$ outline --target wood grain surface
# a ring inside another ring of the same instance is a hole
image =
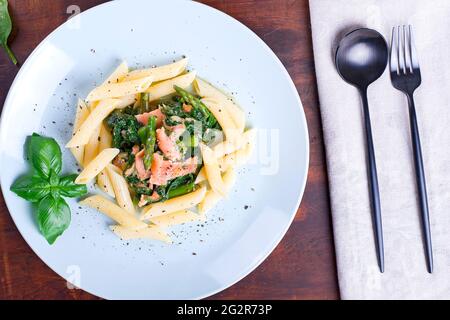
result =
[[[328,188],[312,50],[308,0],[204,0],[203,2],[234,17],[249,27],[267,43],[282,61],[291,75],[300,94],[306,114],[309,128],[311,153],[307,187],[295,220],[284,238],[267,260],[248,276],[230,288],[210,298],[215,299],[339,299],[331,225]],[[65,281],[44,264],[34,253],[26,243],[18,231],[9,214],[2,195],[0,195],[0,299],[94,299],[98,298],[80,290],[69,290]],[[10,43],[19,61],[23,62],[36,46],[52,31],[71,16],[67,12],[70,5],[77,5],[84,10],[104,2],[100,0],[9,0],[11,14],[14,21],[14,28]],[[3,106],[7,93],[18,69],[10,63],[5,53],[0,51],[0,106]]]

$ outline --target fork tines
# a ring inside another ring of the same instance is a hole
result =
[[[413,33],[411,25],[408,26],[404,25],[402,26],[394,27],[392,31],[391,46],[391,50],[390,69],[391,73],[396,72],[399,76],[401,73],[406,74],[411,74],[419,69],[419,64],[415,47]]]

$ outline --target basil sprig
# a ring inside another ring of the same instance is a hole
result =
[[[53,244],[58,237],[68,228],[71,220],[71,214],[70,209],[63,197],[68,197],[73,198],[82,196],[87,193],[87,189],[85,185],[81,185],[75,184],[76,174],[64,176],[60,176],[62,168],[62,156],[60,148],[56,141],[51,138],[47,138],[34,133],[29,139],[27,151],[27,155],[32,167],[31,173],[17,179],[9,189],[19,196],[37,205],[37,221],[40,232],[44,235],[49,244]]]
[[[9,49],[8,43],[8,39],[12,29],[12,23],[11,18],[9,14],[8,7],[8,1],[6,0],[0,0],[0,46],[4,48],[12,62],[16,65],[17,65],[17,60],[10,48]]]

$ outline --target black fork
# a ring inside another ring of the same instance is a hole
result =
[[[432,274],[433,268],[433,261],[432,246],[426,185],[419,133],[414,101],[414,93],[421,83],[421,74],[417,54],[414,43],[412,26],[399,26],[393,28],[392,35],[390,61],[390,73],[393,86],[404,93],[407,97],[409,108],[410,124],[412,144],[413,149],[420,209],[426,259],[428,272]]]

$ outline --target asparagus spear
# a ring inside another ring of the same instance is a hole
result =
[[[156,142],[156,127],[157,117],[151,116],[148,121],[148,124],[145,126],[140,128],[138,133],[145,150],[143,161],[146,169],[148,170],[151,166]]]
[[[149,108],[149,93],[145,92],[143,93],[141,93],[140,105],[142,112],[148,112]]]
[[[194,189],[194,182],[191,182],[191,183],[184,185],[178,187],[169,191],[167,195],[167,199],[170,199],[176,197],[192,192]]]
[[[213,116],[206,106],[202,103],[200,99],[191,94],[187,91],[177,86],[173,86],[176,91],[182,98],[185,102],[190,104],[193,108],[200,110],[203,114],[208,120],[208,123],[210,123],[209,119],[214,119],[215,122],[216,120],[214,116]]]

